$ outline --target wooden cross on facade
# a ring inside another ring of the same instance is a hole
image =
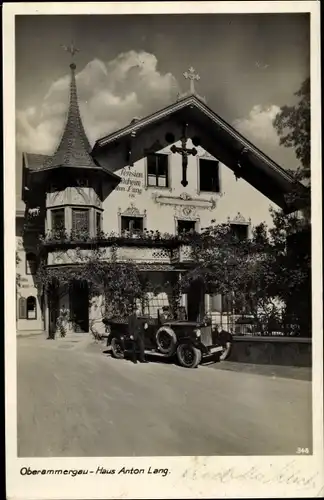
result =
[[[189,149],[186,147],[188,138],[186,132],[187,128],[187,124],[184,124],[183,128],[183,132],[181,140],[181,147],[178,147],[174,145],[170,148],[172,153],[178,153],[182,155],[182,179],[181,184],[185,187],[188,185],[187,176],[188,156],[191,155],[195,156],[197,154],[197,150],[195,148]]]

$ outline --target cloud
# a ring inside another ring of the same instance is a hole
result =
[[[158,62],[154,55],[146,52],[130,51],[119,55],[114,60],[106,62],[96,59],[89,62],[76,76],[81,116],[83,120],[84,127],[91,143],[100,137],[126,125],[136,116],[145,116],[175,101],[179,88],[176,80],[171,73],[162,74],[157,68]],[[69,99],[69,87],[70,77],[68,74],[52,83],[40,105],[36,105],[23,109],[17,110],[16,117],[17,129],[17,145],[20,150],[31,152],[48,153],[53,153],[62,133]]]
[[[266,106],[256,105],[255,104],[249,113],[248,117],[234,120],[233,124],[234,128],[240,132],[245,137],[252,142],[254,142],[260,147],[264,146],[267,147],[279,146],[279,139],[276,131],[273,125],[273,120],[280,110],[279,106],[275,105]]]

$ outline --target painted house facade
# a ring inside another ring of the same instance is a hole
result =
[[[17,207],[16,220],[18,262],[16,271],[20,276],[17,285],[17,332],[48,332],[57,330],[57,311],[64,307],[68,312],[67,331],[104,331],[102,320],[105,309],[102,296],[90,299],[87,290],[81,287],[59,295],[54,306],[49,297],[36,287],[35,278],[40,252],[39,234],[43,234],[42,253],[51,268],[80,264],[79,247],[85,256],[90,249],[86,242],[80,245],[81,233],[94,240],[104,233],[106,240],[112,238],[117,242],[114,255],[119,262],[136,261],[155,283],[163,283],[172,275],[181,275],[181,271],[190,264],[190,255],[184,245],[171,255],[157,250],[154,236],[158,230],[160,249],[163,236],[193,231],[199,231],[215,222],[229,224],[240,237],[248,239],[254,226],[262,222],[271,223],[269,205],[278,206],[287,211],[293,210],[286,199],[292,185],[292,179],[285,171],[246,140],[211,110],[193,89],[169,106],[145,118],[134,118],[129,125],[99,140],[91,148],[80,117],[75,76],[75,65],[71,64],[70,104],[67,113],[66,125],[56,151],[50,156],[27,153],[23,154],[22,205]],[[212,316],[214,322],[222,322],[223,316],[231,314],[221,295],[201,293],[196,287],[181,296],[181,301],[189,319],[195,320],[207,313]],[[155,316],[169,300],[165,291],[148,297],[145,313]],[[112,259],[112,246],[106,241],[102,246],[104,259]]]

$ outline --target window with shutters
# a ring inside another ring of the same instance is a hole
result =
[[[32,275],[36,274],[37,268],[37,258],[35,254],[31,253],[27,253],[26,256],[26,274],[28,275]]]
[[[199,190],[203,192],[211,192],[220,193],[219,167],[219,163],[220,162],[206,159],[199,159]]]
[[[37,312],[36,301],[36,297],[33,296],[29,296],[27,299],[27,319],[37,319]]]
[[[157,187],[169,187],[169,174],[168,155],[164,154],[159,154],[156,153],[147,155],[147,185]]]
[[[73,209],[72,210],[72,232],[74,236],[75,237],[79,237],[89,235],[90,225],[90,210],[88,209],[79,208],[75,208]]]
[[[27,302],[26,298],[22,297],[20,297],[18,303],[18,307],[19,309],[18,314],[18,318],[21,319],[27,319]]]

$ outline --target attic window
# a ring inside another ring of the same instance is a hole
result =
[[[168,155],[164,154],[159,154],[156,153],[147,155],[147,186],[164,187],[168,187],[169,183],[168,178]]]
[[[216,193],[220,192],[219,171],[219,163],[218,161],[203,159],[199,159],[199,179],[200,191],[211,192],[216,192]]]

